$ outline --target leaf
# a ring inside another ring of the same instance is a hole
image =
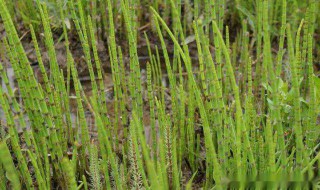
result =
[[[261,85],[268,91],[272,93],[273,93],[272,87],[268,84],[264,83]]]
[[[192,186],[193,180],[197,173],[197,171],[196,171],[187,183],[186,188],[186,190],[191,190],[192,188]]]
[[[288,83],[287,82],[283,82],[281,78],[280,82],[281,86],[279,84],[279,88],[281,88],[281,91],[286,94],[288,93]]]
[[[194,41],[195,41],[195,35],[191,35],[187,37],[186,37],[184,42],[181,43],[181,45],[186,45]]]
[[[300,97],[300,102],[304,103],[304,104],[308,105],[308,102],[302,97]]]
[[[255,23],[254,25],[255,21],[255,17],[244,7],[240,5],[236,5],[238,6],[236,8],[242,13],[246,16],[248,17],[248,22],[249,24],[252,28],[255,33]]]
[[[291,112],[291,108],[293,108],[289,105],[284,105],[283,107],[284,109],[285,114],[286,113],[290,113]]]
[[[274,108],[274,103],[271,99],[267,98],[268,105],[269,105],[271,110],[275,109]]]
[[[64,22],[67,28],[67,29],[71,29],[71,27],[70,20],[67,18],[65,18]]]
[[[287,102],[291,102],[293,100],[294,96],[294,90],[293,89],[289,89],[291,90],[287,93],[286,100]]]

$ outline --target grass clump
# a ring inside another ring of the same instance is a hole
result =
[[[0,188],[25,189],[206,189],[246,188],[251,187],[259,189],[271,188],[280,189],[295,188],[299,189],[319,188],[319,168],[320,164],[319,141],[320,81],[317,75],[316,61],[320,54],[315,51],[319,46],[319,2],[314,0],[304,1],[269,0],[227,1],[220,0],[190,1],[159,1],[129,0],[85,1],[81,0],[55,1],[19,1],[19,6],[14,6],[15,1],[0,0],[1,24],[6,32],[1,38],[5,53],[1,54],[0,77],[2,84],[0,95],[1,134],[0,139]],[[40,74],[32,67],[24,36],[28,36],[39,68]],[[60,62],[57,44],[62,43],[64,61]],[[83,66],[87,71],[89,83],[84,83],[82,74]],[[22,38],[18,26],[27,31]],[[14,71],[15,83],[10,76],[10,69]],[[80,64],[78,57],[83,57],[84,66]],[[111,90],[113,95],[112,101],[107,97]],[[81,53],[74,53],[76,44]],[[50,22],[58,19],[58,26]],[[146,55],[146,61],[142,61],[142,55]],[[34,10],[25,10],[32,5]],[[17,8],[21,13],[15,14]]]

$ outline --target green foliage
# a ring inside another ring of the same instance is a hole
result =
[[[253,188],[303,188],[301,183],[286,184],[290,181],[316,180],[320,164],[319,143],[319,108],[320,80],[315,74],[315,50],[319,43],[315,33],[319,31],[319,2],[315,0],[305,1],[268,0],[228,1],[223,0],[185,1],[106,0],[11,1],[0,0],[1,24],[5,30],[2,42],[9,64],[0,63],[1,90],[0,95],[1,134],[0,139],[0,189],[55,189],[188,189],[199,188],[210,189],[247,188],[247,182],[258,181]],[[30,64],[17,28],[21,16],[23,20],[23,26],[29,29],[42,80],[41,83]],[[78,42],[81,46],[90,79],[91,94],[87,92],[79,74],[79,65],[71,45]],[[57,19],[61,25],[60,40],[64,39],[66,72],[58,62],[54,25]],[[102,61],[99,49],[100,42],[105,42],[108,62]],[[10,82],[8,65],[13,69],[19,93]],[[145,41],[148,63],[143,63],[139,56]],[[109,102],[106,97],[111,85],[114,96],[113,102]],[[110,67],[112,81],[106,82],[109,74],[105,67]],[[44,47],[48,54],[48,70],[44,56]],[[306,189],[315,188],[315,184],[307,183]],[[88,115],[92,115],[93,121],[88,120]],[[69,17],[74,22],[70,26]]]

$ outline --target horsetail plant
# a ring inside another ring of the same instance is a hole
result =
[[[319,175],[319,102],[316,98],[320,92],[317,61],[320,55],[315,49],[319,46],[317,33],[319,33],[319,2],[315,0],[305,1],[268,0],[228,1],[222,0],[186,1],[107,0],[12,1],[0,0],[0,31],[1,35],[0,68],[0,189],[194,189],[245,189],[249,187],[260,189],[316,188]],[[30,6],[33,10],[24,10]]]

